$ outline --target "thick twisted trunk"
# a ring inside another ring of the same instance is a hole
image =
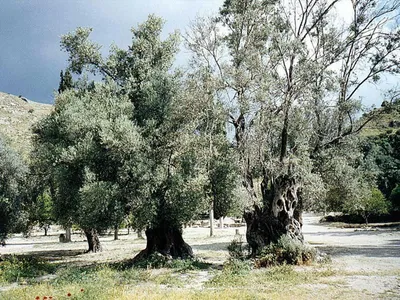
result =
[[[97,230],[92,228],[88,229],[84,229],[84,232],[86,236],[88,244],[88,251],[86,252],[98,252],[102,251],[102,249],[98,235]]]
[[[299,241],[303,241],[302,228],[302,222],[301,199],[299,191],[299,187],[296,183],[294,179],[289,176],[281,176],[272,181],[265,176],[262,184],[263,204],[262,208],[256,205],[254,206],[254,210],[245,213],[244,215],[247,225],[246,239],[252,250],[252,256],[258,255],[263,248],[272,242],[276,242],[281,236],[286,234]]]
[[[171,226],[165,223],[153,228],[148,228],[145,232],[147,238],[147,242],[146,249],[142,250],[135,258],[135,260],[139,260],[144,259],[152,254],[159,253],[166,257],[177,258],[193,258],[193,253],[192,249],[183,239],[182,234],[182,230],[175,226]]]

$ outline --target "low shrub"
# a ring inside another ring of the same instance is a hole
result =
[[[224,264],[223,269],[224,274],[229,274],[237,276],[244,275],[248,274],[251,269],[252,269],[253,265],[252,261],[247,260],[243,260],[232,258],[231,258]]]
[[[197,258],[193,259],[173,259],[158,253],[154,253],[148,257],[135,262],[133,266],[139,268],[152,269],[165,268],[169,268],[181,270],[181,271],[186,270],[192,270],[205,269],[209,268],[210,264],[204,262]]]
[[[234,239],[230,244],[228,247],[229,254],[231,258],[236,259],[242,260],[248,258],[249,254],[250,254],[249,247],[246,243],[245,245],[242,240],[242,236],[240,235],[239,237]]]
[[[316,250],[306,245],[299,241],[293,239],[287,235],[283,235],[276,243],[272,243],[264,248],[256,259],[255,262],[255,266],[259,268],[264,267],[286,264],[295,265],[299,265],[306,264],[314,260],[316,256]]]

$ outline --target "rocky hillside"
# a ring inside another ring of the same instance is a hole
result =
[[[31,129],[33,124],[51,112],[53,105],[37,103],[29,100],[23,97],[19,97],[9,94],[0,92],[0,135],[2,135],[14,149],[21,153],[27,159],[31,146],[31,135],[32,137]]]
[[[373,136],[378,135],[382,133],[393,133],[400,129],[400,113],[397,111],[392,111],[391,113],[387,113],[382,115],[378,118],[375,120],[371,122],[363,129],[362,134],[364,136]]]

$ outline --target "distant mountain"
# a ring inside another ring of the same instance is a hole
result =
[[[48,104],[43,104],[31,101],[23,97],[0,92],[0,135],[3,136],[10,146],[23,155],[24,158],[27,158],[31,149],[32,125],[52,111],[53,106]]]

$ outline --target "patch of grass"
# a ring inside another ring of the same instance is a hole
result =
[[[42,300],[44,295],[53,295],[53,299],[117,300],[128,300],[132,299],[139,300],[185,300],[189,299],[206,300],[215,299],[224,300],[239,299],[243,300],[264,299],[274,300],[283,299],[294,299],[298,300],[307,299],[319,299],[322,294],[324,299],[374,299],[372,296],[360,291],[357,291],[330,286],[314,291],[312,287],[308,288],[286,286],[286,287],[274,290],[265,287],[257,288],[253,286],[241,287],[231,287],[207,289],[198,290],[192,289],[170,288],[164,288],[157,286],[133,286],[129,287],[119,286],[114,286],[101,287],[97,285],[80,293],[80,286],[76,285],[65,286],[63,289],[55,290],[50,285],[37,285],[35,286],[6,292],[1,295],[3,299],[11,300],[15,299],[22,300],[34,300],[36,295],[40,295]],[[67,297],[67,292],[71,292],[71,297]]]
[[[184,284],[183,280],[176,275],[171,272],[167,272],[154,276],[152,279],[153,282],[159,285],[165,285],[169,287],[182,287],[185,285]]]
[[[27,256],[21,257],[15,256],[11,256],[4,259],[4,261],[0,262],[0,281],[7,282],[20,282],[28,280],[28,281],[40,276],[54,273],[56,269],[55,265],[49,263],[42,259],[32,256]]]
[[[97,265],[99,266],[79,267],[74,267],[60,268],[56,274],[57,277],[51,283],[55,285],[76,284],[94,284],[102,282],[105,285],[109,284],[113,285],[118,284],[134,284],[140,282],[145,282],[149,280],[151,275],[149,271],[141,269],[135,268],[120,270],[112,268],[107,265]]]
[[[1,299],[6,299],[31,300],[36,299],[37,296],[40,299],[52,297],[52,299],[67,299],[82,300],[80,299],[91,300],[122,299],[124,288],[119,285],[111,285],[103,286],[99,283],[93,284],[66,284],[62,286],[46,283],[44,284],[37,284],[21,288],[13,289],[2,293]]]
[[[207,284],[209,286],[244,286],[247,282],[246,277],[251,271],[253,265],[251,261],[237,259],[231,258],[224,264],[222,272],[219,273],[212,278]]]

